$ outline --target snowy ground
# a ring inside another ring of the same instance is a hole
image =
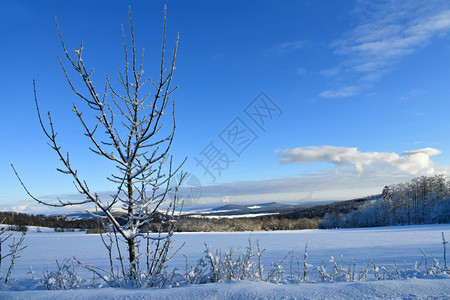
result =
[[[261,282],[233,282],[199,285],[170,289],[140,289],[136,290],[107,288],[64,291],[41,291],[36,281],[32,281],[27,273],[31,265],[37,277],[41,277],[43,268],[48,265],[49,270],[55,269],[55,260],[59,261],[74,256],[85,264],[93,264],[106,268],[108,264],[102,244],[98,235],[87,235],[83,233],[58,233],[47,231],[39,233],[31,229],[24,240],[27,246],[17,263],[13,274],[19,291],[7,290],[0,291],[0,299],[123,299],[166,299],[293,299],[340,299],[344,298],[363,299],[389,298],[406,299],[428,298],[437,299],[450,299],[450,276],[443,275],[436,277],[432,276],[395,280],[342,283],[326,283],[276,284]],[[359,266],[367,264],[370,257],[377,265],[392,265],[394,258],[401,266],[406,261],[408,268],[412,270],[415,261],[420,261],[422,257],[421,249],[443,262],[442,231],[450,241],[450,225],[425,225],[423,226],[406,226],[375,228],[330,230],[315,230],[243,233],[181,233],[175,235],[176,245],[186,244],[169,265],[184,270],[186,261],[184,255],[188,256],[190,266],[203,256],[204,243],[211,245],[211,250],[220,249],[227,251],[230,247],[244,249],[248,245],[249,236],[254,243],[258,238],[262,248],[266,249],[262,262],[268,267],[272,261],[281,261],[290,251],[295,250],[302,258],[305,245],[309,240],[308,251],[308,262],[315,266],[310,270],[312,279],[317,272],[316,268],[323,261],[329,264],[328,259],[333,255],[337,261],[342,253],[346,265],[353,261]]]

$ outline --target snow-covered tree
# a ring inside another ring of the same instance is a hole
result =
[[[379,199],[367,201],[358,210],[347,213],[345,216],[335,213],[327,214],[319,223],[320,228],[349,227],[360,227],[413,224],[448,223],[450,220],[449,216],[450,212],[450,179],[442,174],[429,177],[423,176],[412,179],[410,182],[397,184],[385,187],[382,192]]]
[[[175,106],[171,96],[176,87],[172,87],[178,41],[178,35],[172,52],[169,68],[165,68],[166,44],[166,13],[164,9],[164,18],[160,70],[156,81],[144,76],[143,65],[144,51],[139,55],[135,47],[135,39],[132,24],[131,9],[129,9],[130,38],[127,42],[125,31],[122,25],[123,48],[125,56],[124,67],[118,69],[118,89],[106,74],[104,90],[98,91],[92,80],[93,70],[83,61],[83,43],[71,53],[67,49],[61,33],[60,27],[56,24],[63,51],[69,65],[80,77],[83,90],[78,89],[60,58],[58,59],[72,91],[78,96],[83,105],[95,114],[94,127],[88,117],[84,115],[78,104],[73,104],[73,111],[81,123],[84,132],[91,144],[90,150],[100,158],[108,160],[115,166],[115,173],[106,178],[117,185],[117,190],[109,198],[104,198],[90,189],[87,182],[78,174],[76,167],[72,165],[69,154],[62,152],[50,112],[47,125],[39,110],[35,84],[33,83],[36,107],[41,127],[49,141],[49,145],[55,151],[63,166],[58,171],[71,177],[80,194],[84,196],[83,200],[76,202],[60,200],[58,204],[46,202],[33,196],[19,178],[20,182],[31,197],[41,204],[56,207],[93,204],[104,218],[107,229],[127,243],[129,268],[124,267],[121,259],[123,278],[136,279],[139,273],[150,277],[163,271],[164,264],[168,259],[167,253],[171,247],[171,238],[176,221],[177,204],[177,192],[184,176],[181,171],[181,178],[176,185],[170,184],[171,180],[178,172],[181,166],[174,166],[172,156],[168,154],[174,138],[175,128]],[[160,226],[156,233],[143,232],[142,228],[156,221]],[[125,216],[114,215],[111,209],[121,207],[125,212]],[[139,261],[145,258],[139,254],[145,254],[146,266],[145,271],[141,271]],[[147,244],[139,248],[141,242]]]

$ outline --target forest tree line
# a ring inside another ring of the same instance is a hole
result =
[[[368,201],[362,205],[359,209],[345,214],[341,213],[328,213],[319,223],[319,228],[341,228],[364,227],[421,224],[449,223],[450,219],[450,181],[448,177],[443,175],[437,175],[429,177],[425,176],[418,177],[413,179],[409,182],[386,186],[383,190],[380,198]]]
[[[263,217],[252,217],[230,218],[220,217],[220,218],[190,217],[182,217],[177,225],[177,231],[182,232],[223,232],[246,231],[264,231],[285,230],[316,229],[319,218],[309,219],[311,218],[298,218],[294,219],[276,216],[265,216]]]
[[[62,228],[69,229],[67,228],[88,229],[93,229],[98,227],[98,222],[94,219],[82,218],[84,219],[68,219],[62,216],[49,216],[41,214],[34,215],[30,214],[14,212],[0,212],[0,222],[2,219],[4,224],[20,226],[23,230],[25,225],[26,226],[46,227],[53,228]]]

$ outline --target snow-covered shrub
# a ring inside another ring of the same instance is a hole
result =
[[[76,259],[72,257],[73,258],[65,259],[62,263],[56,262],[57,266],[56,270],[52,271],[48,271],[48,266],[44,268],[43,273],[43,277],[39,280],[46,290],[51,290],[74,289],[78,288],[82,288],[84,283],[86,282],[78,273],[80,267]],[[31,276],[34,276],[33,272]]]
[[[24,225],[9,225],[8,228],[9,231],[26,232],[28,231],[28,227]]]
[[[22,234],[20,238],[16,240],[16,237],[13,237],[13,234],[6,232],[11,228],[2,226],[0,229],[0,286],[5,285],[11,283],[11,275],[15,265],[16,261],[20,256],[21,252],[27,247],[22,245],[23,241],[24,241],[26,232],[22,231]],[[5,253],[4,248],[4,243],[9,239],[12,241],[8,246],[10,250]],[[5,264],[5,259],[9,257],[9,262],[6,269],[2,269]],[[0,223],[0,225],[4,223],[4,218]]]
[[[446,241],[445,236],[443,231],[442,233],[442,238],[443,252],[444,268],[447,269],[447,258],[446,260],[447,247],[448,241]]]
[[[290,254],[290,253],[280,262],[271,264],[266,273],[264,273],[264,267],[261,262],[261,258],[264,251],[260,249],[259,240],[254,244],[249,238],[249,245],[240,253],[238,249],[232,248],[228,251],[223,253],[217,249],[214,254],[210,249],[209,245],[205,243],[204,257],[198,260],[196,267],[190,267],[186,266],[186,273],[183,277],[187,284],[218,282],[233,280],[265,281],[278,283],[285,282],[283,263]]]

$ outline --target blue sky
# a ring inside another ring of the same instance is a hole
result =
[[[450,163],[450,3],[445,1],[342,1],[185,1],[167,1],[167,45],[171,50],[178,31],[180,38],[174,81],[180,87],[175,93],[177,130],[172,152],[177,161],[189,157],[184,169],[196,177],[203,192],[197,203],[286,201],[292,202],[348,199],[378,193],[386,185],[401,182],[420,175],[447,174]],[[72,103],[79,101],[71,92],[56,58],[62,51],[54,22],[56,15],[68,49],[79,48],[80,41],[84,42],[85,63],[93,67],[97,87],[104,85],[104,75],[117,78],[117,67],[124,63],[120,24],[127,24],[128,5],[131,4],[137,47],[146,49],[144,68],[146,76],[155,78],[159,60],[164,2],[156,1],[50,1],[10,1],[1,4],[0,23],[1,46],[0,98],[2,102],[0,207],[30,212],[46,210],[30,200],[15,177],[10,165],[14,164],[30,191],[45,199],[55,198],[72,199],[78,197],[70,179],[55,171],[60,165],[40,129],[34,106],[32,80],[36,78],[39,101],[42,111],[51,111],[63,150],[70,152],[73,164],[96,191],[107,194],[114,187],[103,180],[113,166],[99,161],[87,148],[89,144],[81,132],[81,125],[71,111]]]

